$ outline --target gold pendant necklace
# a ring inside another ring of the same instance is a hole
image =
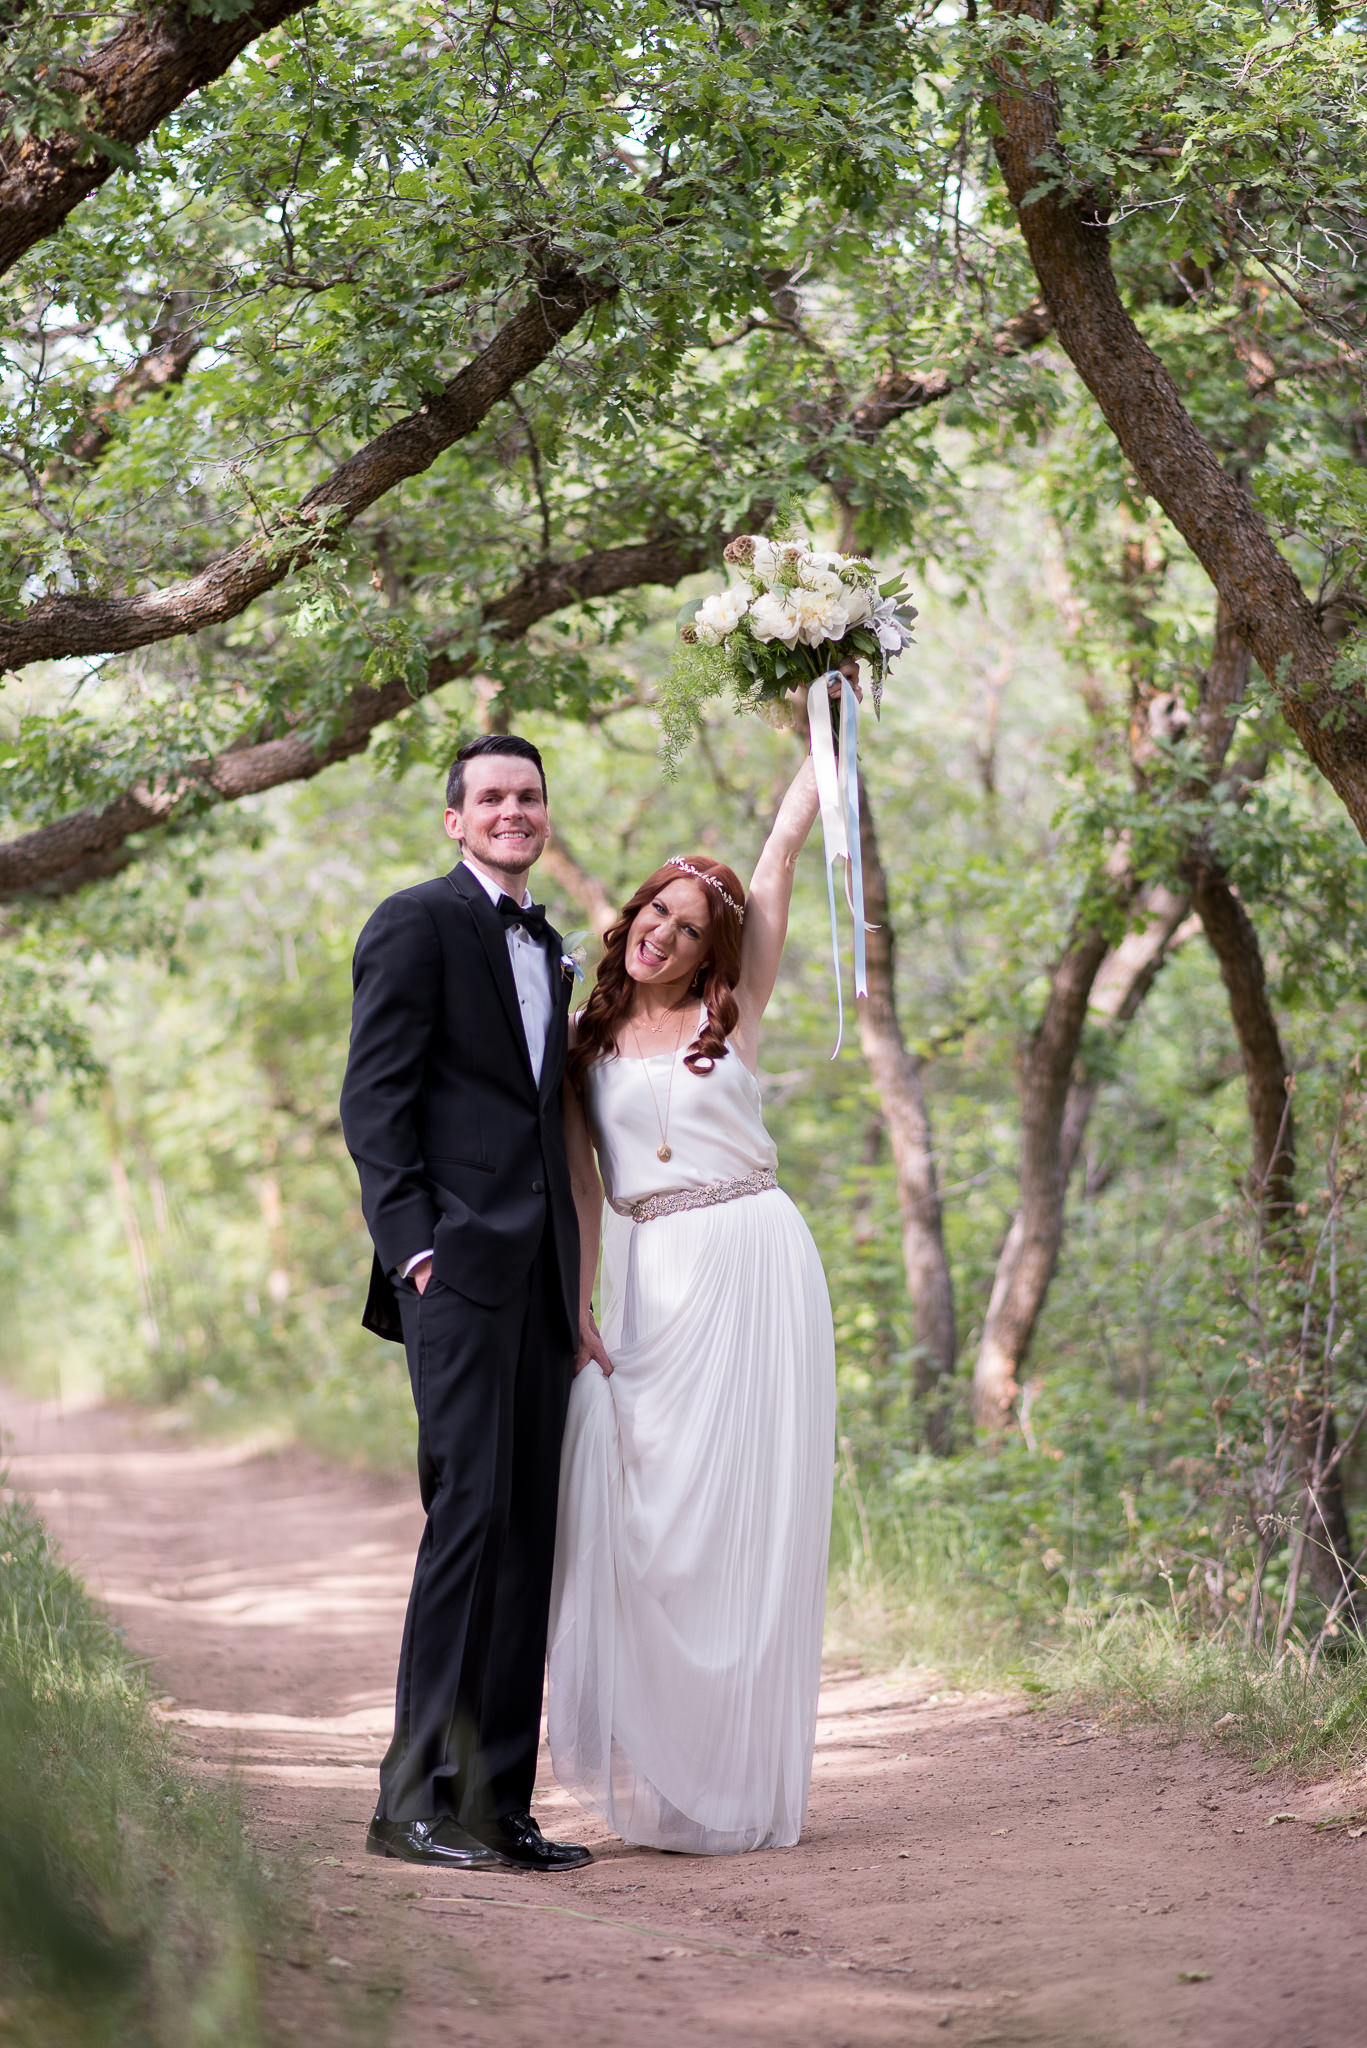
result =
[[[639,1062],[644,1070],[660,1135],[660,1141],[656,1156],[662,1162],[669,1162],[673,1152],[668,1142],[668,1127],[678,1052],[682,1042],[682,1022],[676,1030],[676,1040],[671,1057],[671,1067],[664,1116],[661,1120],[657,1096],[649,1071],[649,1062],[641,1052],[641,1040],[634,1021],[628,1017],[627,1021],[637,1048]],[[686,1010],[683,1014],[686,1021]]]

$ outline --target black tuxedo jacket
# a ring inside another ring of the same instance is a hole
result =
[[[376,1251],[364,1324],[379,1335],[403,1341],[391,1274],[416,1251],[434,1247],[434,1277],[487,1308],[500,1306],[524,1287],[544,1231],[552,1233],[571,1337],[578,1322],[578,1236],[560,1112],[571,976],[561,969],[560,935],[549,932],[546,947],[554,995],[539,1086],[532,1075],[503,919],[475,877],[460,865],[449,874],[401,891],[378,906],[360,935],[353,960],[353,1032],[340,1106],[344,1135],[360,1176],[362,1205]]]

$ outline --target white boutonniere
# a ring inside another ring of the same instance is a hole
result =
[[[590,934],[586,929],[569,933],[564,940],[565,949],[561,957],[561,970],[566,979],[576,983],[586,978],[583,963],[586,955],[587,945]]]

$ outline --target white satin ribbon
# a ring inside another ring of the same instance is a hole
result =
[[[848,679],[831,672],[809,685],[807,702],[811,751],[815,768],[826,864],[838,1017],[837,1041],[831,1059],[838,1055],[843,1037],[843,1006],[839,932],[834,879],[835,862],[846,862],[845,891],[854,921],[854,990],[856,997],[868,995],[857,757],[859,701]],[[832,732],[828,686],[833,679],[841,682],[838,762]]]

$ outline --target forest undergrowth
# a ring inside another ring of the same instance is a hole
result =
[[[265,2048],[274,2037],[264,2006],[257,1954],[299,1919],[289,1873],[269,1873],[252,1850],[228,1794],[189,1782],[158,1725],[145,1679],[122,1639],[57,1554],[41,1521],[23,1499],[0,1494],[0,2036],[18,2048],[103,2048],[134,2041],[151,2048]]]
[[[937,1685],[965,1692],[1019,1692],[1041,1707],[1065,1707],[1102,1725],[1155,1726],[1215,1743],[1261,1770],[1287,1769],[1304,1778],[1357,1778],[1367,1772],[1367,1645],[1354,1630],[1313,1663],[1303,1640],[1292,1640],[1278,1652],[1247,1640],[1235,1624],[1204,1633],[1174,1600],[1166,1609],[1145,1598],[1051,1602],[1022,1591],[1020,1560],[987,1542],[965,1516],[917,1513],[906,1496],[882,1486],[860,1487],[849,1470],[838,1472],[827,1629],[827,1654],[871,1670],[925,1671]]]

